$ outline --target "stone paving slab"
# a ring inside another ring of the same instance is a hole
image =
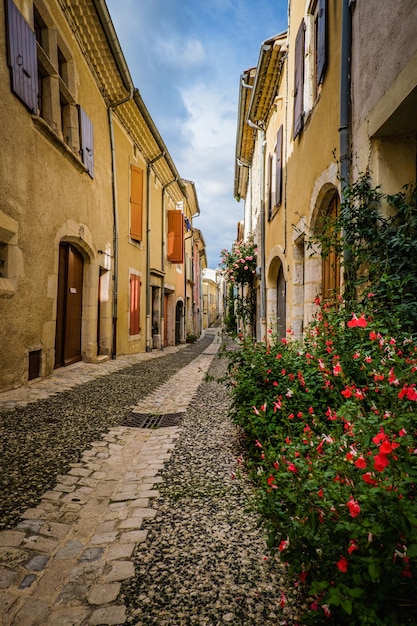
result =
[[[160,496],[157,487],[161,480],[160,471],[170,457],[180,433],[180,426],[149,430],[119,426],[111,430],[82,455],[80,462],[74,463],[67,475],[60,476],[54,488],[44,494],[38,506],[27,509],[16,529],[0,532],[0,626],[48,626],[122,624],[126,621],[126,608],[117,600],[122,582],[135,574],[131,557],[136,545],[146,541],[147,531],[141,528],[143,520],[155,516],[152,500]],[[186,410],[221,344],[219,336],[204,352],[138,405],[140,411],[172,413]]]

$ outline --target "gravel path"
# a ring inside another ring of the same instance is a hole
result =
[[[262,529],[258,527],[259,518],[254,510],[252,485],[238,464],[238,457],[243,453],[239,432],[228,417],[229,399],[226,387],[217,381],[226,373],[227,359],[215,357],[209,371],[209,379],[199,387],[184,418],[174,451],[161,473],[158,489],[160,496],[150,505],[158,511],[155,517],[144,522],[143,529],[148,531],[146,542],[139,544],[132,557],[136,576],[124,582],[116,604],[124,603],[127,608],[127,623],[137,626],[218,626],[229,623],[233,626],[295,625],[297,598],[285,585],[284,570],[278,560],[268,556]],[[13,528],[24,510],[37,504],[44,492],[54,487],[57,475],[66,473],[74,461],[110,428],[121,424],[137,403],[201,353],[212,341],[213,335],[207,334],[203,339],[175,353],[142,362],[44,400],[10,411],[0,413],[0,528]],[[284,593],[287,599],[286,607],[280,607]]]
[[[0,412],[0,530],[14,528],[25,509],[35,506],[44,492],[53,488],[59,474],[65,474],[70,468],[70,463],[78,461],[83,451],[91,446],[92,442],[99,440],[108,429],[121,424],[130,410],[140,400],[167,380],[170,376],[189,363],[211,343],[213,336],[207,333],[202,339],[174,353],[154,359],[145,360],[135,365],[96,379],[90,382],[26,406]]]
[[[266,556],[266,546],[253,505],[254,493],[247,477],[241,475],[237,460],[242,452],[238,430],[227,417],[229,402],[226,388],[215,381],[226,373],[227,360],[215,358],[209,373],[214,380],[201,385],[184,420],[174,451],[162,474],[163,480],[158,487],[161,497],[152,504],[158,512],[155,518],[144,523],[149,537],[134,553],[135,577],[123,583],[121,598],[128,608],[128,622],[136,625],[187,626],[228,624],[250,626],[295,624],[290,617],[294,611],[295,599],[284,585],[283,566],[276,560]],[[289,602],[282,611],[280,607],[282,596],[284,592]]]

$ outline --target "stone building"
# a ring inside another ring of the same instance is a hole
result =
[[[378,2],[347,0],[336,3],[325,0],[289,0],[289,20],[287,32],[272,37],[261,43],[257,65],[242,72],[240,80],[234,192],[235,198],[244,200],[244,238],[253,233],[258,248],[257,317],[256,337],[263,340],[271,327],[283,338],[289,330],[296,337],[301,337],[314,312],[316,295],[331,301],[343,290],[342,260],[333,252],[322,259],[319,249],[312,244],[311,237],[320,233],[327,219],[338,214],[344,187],[365,172],[388,193],[400,191],[402,185],[416,181],[416,140],[417,46],[414,35],[417,21],[417,4],[409,0],[397,2],[394,11]],[[391,32],[402,33],[393,43]],[[407,40],[406,49],[400,44]]]
[[[0,103],[0,139],[2,151],[0,171],[0,390],[10,389],[51,374],[53,369],[81,360],[96,362],[126,353],[158,349],[185,339],[184,305],[185,301],[184,236],[198,205],[195,192],[189,193],[130,75],[104,0],[82,1],[69,4],[56,0],[2,0],[0,7],[0,78],[3,88]]]

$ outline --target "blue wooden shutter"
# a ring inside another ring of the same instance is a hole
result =
[[[283,126],[281,125],[277,132],[276,153],[276,187],[275,191],[276,195],[275,200],[275,205],[279,206],[282,201],[282,156],[283,134]]]
[[[294,139],[300,134],[303,128],[304,114],[304,58],[305,36],[305,24],[303,19],[302,21],[296,37],[295,50],[295,63],[294,86],[294,111],[293,134]]]
[[[319,0],[317,18],[317,86],[323,83],[327,62],[327,0]]]
[[[84,110],[79,106],[80,134],[81,156],[87,172],[91,178],[94,178],[94,144],[93,125],[90,119]]]
[[[7,5],[8,41],[9,64],[11,71],[11,81],[12,89],[17,96],[24,102],[33,113],[37,114],[38,110],[38,73],[36,43],[36,36],[17,8],[12,0],[8,0]]]

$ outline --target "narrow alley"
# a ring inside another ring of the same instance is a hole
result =
[[[221,330],[211,328],[197,343],[149,355],[137,355],[90,368],[86,363],[60,370],[51,378],[31,387],[29,402],[15,392],[15,407],[10,393],[0,395],[2,504],[0,542],[0,623],[5,626],[44,626],[132,624],[165,626],[230,624],[237,625],[291,624],[291,595],[283,586],[281,565],[269,556],[254,508],[252,487],[237,462],[242,452],[238,431],[228,416],[229,401],[226,387],[217,380],[226,373],[227,358],[215,358],[222,346]],[[280,608],[284,592],[288,600],[284,609]]]

